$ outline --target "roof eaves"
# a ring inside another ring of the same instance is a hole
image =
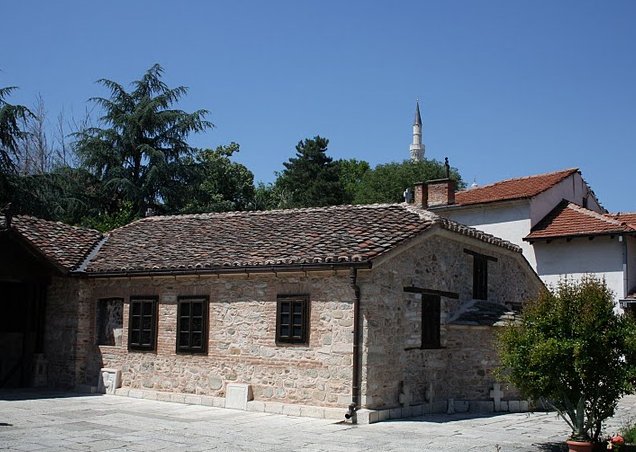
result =
[[[119,270],[108,270],[89,272],[79,269],[73,272],[77,275],[94,278],[125,277],[166,276],[187,276],[233,274],[270,273],[283,273],[303,271],[304,272],[334,270],[349,268],[368,269],[373,265],[371,260],[354,262],[339,262],[306,264],[305,263],[282,265],[258,266],[242,266],[209,268],[161,269]]]

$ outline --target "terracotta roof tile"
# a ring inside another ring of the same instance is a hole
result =
[[[211,271],[234,268],[272,267],[289,265],[364,262],[370,261],[434,225],[518,252],[520,248],[510,243],[406,204],[348,206],[251,212],[215,213],[192,215],[153,217],[142,219],[111,232],[85,268],[88,273],[175,271]]]
[[[63,223],[44,220],[28,216],[16,216],[12,218],[11,227],[58,266],[69,271],[77,268],[92,249],[102,237],[101,233],[95,230],[71,226]]]
[[[531,198],[554,186],[574,173],[578,172],[577,167],[565,170],[544,174],[511,179],[501,181],[488,185],[473,188],[457,192],[455,196],[455,205],[467,205],[487,203],[499,201]]]
[[[636,228],[636,213],[621,213],[611,214],[612,213],[605,215],[609,217],[621,222],[623,222],[631,226],[632,227]]]
[[[519,321],[519,313],[510,307],[499,303],[487,301],[481,301],[477,300],[458,313],[456,319],[451,319],[450,323],[458,325],[500,326]]]
[[[554,209],[533,228],[531,232],[524,240],[530,240],[544,238],[553,238],[598,235],[628,232],[636,232],[636,228],[630,226],[623,221],[617,220],[606,214],[600,214],[567,201],[563,201]]]

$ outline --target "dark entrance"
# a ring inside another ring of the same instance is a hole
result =
[[[32,369],[34,361],[34,354],[43,352],[43,320],[45,297],[45,288],[41,284],[31,283],[0,282],[0,308],[3,312],[0,316],[0,388],[15,387],[27,387],[32,385]]]
[[[18,240],[13,240],[11,234],[5,231],[0,237],[0,389],[33,386],[33,370],[36,354],[43,352],[46,297],[46,289],[51,271],[50,265]]]

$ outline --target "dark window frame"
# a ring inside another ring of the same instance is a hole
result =
[[[130,298],[129,311],[128,346],[128,350],[135,351],[156,351],[157,345],[158,300],[158,296],[135,296]],[[150,317],[150,321],[149,328],[144,328],[143,321],[144,317]],[[142,335],[146,332],[150,332],[149,341],[145,342]],[[136,304],[140,306],[138,313],[134,313]],[[139,320],[138,327],[134,327],[135,321],[138,317]],[[147,310],[146,306],[151,306]]]
[[[117,301],[121,303],[121,313],[122,315],[120,328],[123,328],[123,318],[125,302],[123,297],[108,297],[104,298],[99,298],[97,301],[95,314],[95,344],[99,346],[114,346],[117,344],[107,344],[103,343],[104,333],[105,333],[104,329],[105,325],[103,323],[105,319],[103,318],[104,312],[102,307],[108,302],[113,301]]]
[[[181,354],[207,354],[208,347],[208,322],[209,300],[208,296],[180,296],[177,300],[177,317],[176,340],[176,353]],[[192,331],[192,323],[195,318],[199,318],[201,322],[201,326],[200,330]],[[201,311],[200,315],[193,315],[193,303],[201,303]],[[188,330],[183,332],[182,328],[182,319],[188,319]],[[200,345],[192,345],[193,341],[194,335],[200,336]],[[188,334],[188,344],[182,344],[182,335]],[[184,313],[186,304],[188,307],[188,314]]]
[[[310,319],[310,304],[309,295],[305,294],[297,295],[279,295],[277,298],[276,323],[276,344],[283,345],[309,345]],[[298,328],[300,329],[299,333],[295,334]]]
[[[421,349],[437,349],[441,348],[441,298],[439,295],[427,294],[421,293]]]
[[[467,249],[463,249],[465,253],[471,255],[473,258],[473,299],[480,300],[488,300],[488,261],[497,262],[499,259]]]

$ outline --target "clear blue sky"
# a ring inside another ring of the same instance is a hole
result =
[[[105,77],[127,85],[155,63],[161,63],[169,86],[186,85],[190,93],[179,106],[186,110],[207,109],[216,128],[191,140],[196,146],[211,147],[235,141],[242,146],[236,160],[245,164],[260,181],[271,182],[300,139],[320,135],[330,139],[329,156],[363,159],[375,164],[407,159],[416,97],[421,101],[426,157],[442,160],[446,155],[468,183],[484,184],[507,178],[577,167],[609,211],[636,211],[636,1],[528,0],[476,1],[239,1],[4,1],[0,3],[4,41],[0,53],[0,86],[19,86],[11,102],[32,105],[38,92],[44,97],[51,123],[62,109],[67,117],[81,117],[89,97],[109,94],[94,81]]]

